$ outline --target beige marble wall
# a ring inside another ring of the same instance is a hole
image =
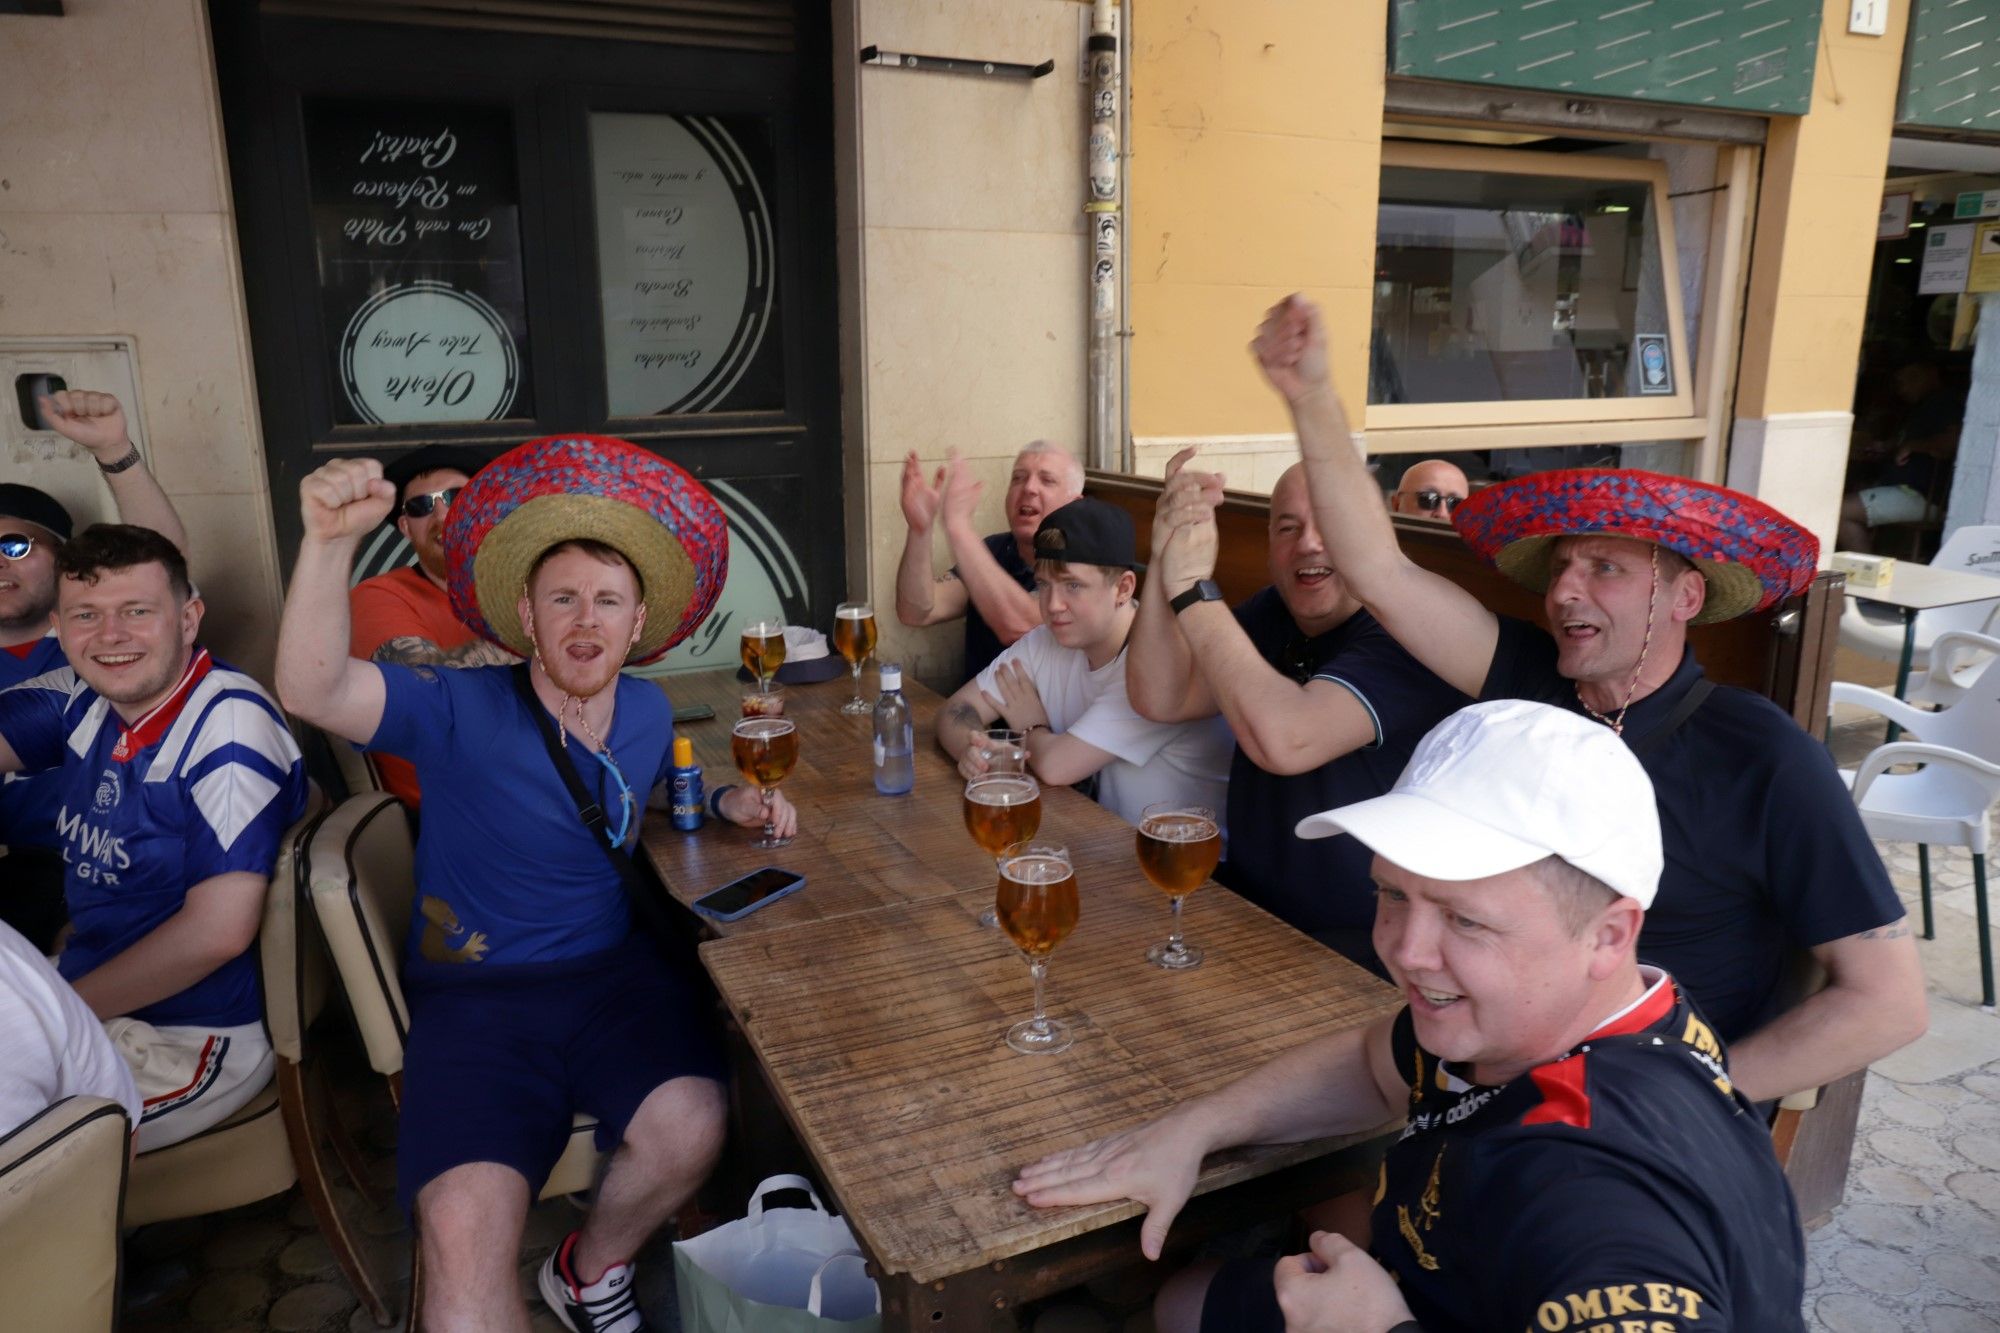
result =
[[[1082,212],[1086,85],[1079,81],[1081,4],[1071,0],[1011,0],[1005,5],[946,0],[844,0],[836,9],[836,121],[840,163],[844,421],[849,464],[849,576],[873,595],[882,629],[880,653],[937,684],[954,682],[963,640],[958,624],[913,631],[894,622],[894,580],[906,532],[898,506],[898,469],[910,450],[931,461],[957,447],[986,482],[981,507],[986,529],[998,531],[1007,466],[1023,443],[1053,437],[1080,450],[1084,428],[1085,237]],[[853,51],[868,44],[895,51],[1033,64],[1053,58],[1056,71],[1033,82],[951,76],[853,64]],[[949,562],[941,534],[935,539],[938,568]]]
[[[193,571],[210,604],[204,638],[224,657],[268,680],[280,597],[211,44],[202,0],[67,0],[63,18],[0,16],[0,336],[126,335],[134,339],[142,402],[137,404],[157,476],[179,507],[191,538]]]

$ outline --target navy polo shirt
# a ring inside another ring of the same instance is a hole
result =
[[[1238,746],[1232,758],[1227,803],[1230,861],[1218,877],[1234,890],[1307,934],[1334,934],[1344,953],[1365,966],[1377,965],[1364,936],[1375,919],[1370,850],[1351,836],[1302,841],[1293,832],[1300,819],[1327,809],[1379,796],[1392,787],[1422,735],[1468,700],[1413,659],[1364,608],[1324,634],[1307,638],[1273,587],[1264,588],[1234,610],[1238,623],[1264,660],[1294,681],[1331,680],[1352,692],[1376,722],[1376,742],[1300,775],[1275,775],[1259,769]],[[1338,933],[1364,932],[1360,940],[1342,939]]]
[[[1826,750],[1769,699],[1745,690],[1721,686],[1670,735],[1646,744],[1703,674],[1689,649],[1662,688],[1632,704],[1623,731],[1653,783],[1660,813],[1665,865],[1657,899],[1646,915],[1638,955],[1670,972],[1696,1001],[1726,1042],[1733,1042],[1774,1017],[1786,954],[1894,923],[1906,912]],[[1504,616],[1481,699],[1525,698],[1584,713],[1574,682],[1558,673],[1555,639],[1539,626]]]
[[[1372,1252],[1397,1281],[1413,1314],[1430,1333],[1502,1329],[1691,1333],[1709,1329],[1802,1330],[1803,1242],[1794,1199],[1775,1158],[1764,1121],[1728,1081],[1722,1048],[1670,979],[1656,974],[1639,1002],[1593,1031],[1576,1048],[1497,1087],[1472,1083],[1470,1072],[1422,1049],[1406,1009],[1391,1033],[1397,1068],[1412,1076],[1407,1128],[1385,1157],[1372,1225]]]
[[[1002,644],[995,633],[986,623],[976,607],[968,601],[965,617],[965,679],[970,680],[985,670],[1007,645]],[[1033,594],[1035,590],[1034,568],[1020,556],[1012,532],[1001,532],[984,538],[984,544],[1006,574],[1028,593]]]

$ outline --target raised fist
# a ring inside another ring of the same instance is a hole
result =
[[[114,463],[129,453],[132,447],[121,405],[113,394],[82,390],[63,390],[38,397],[38,404],[49,427],[87,450],[101,463]]]
[[[1326,338],[1322,317],[1317,305],[1296,292],[1270,309],[1250,347],[1268,381],[1291,402],[1329,384]]]
[[[384,478],[381,462],[371,459],[348,459],[329,462],[304,478],[300,485],[301,513],[307,538],[327,542],[361,535],[382,522],[396,504],[397,489]]]

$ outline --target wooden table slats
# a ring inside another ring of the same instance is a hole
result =
[[[680,902],[768,863],[806,873],[805,889],[736,923],[715,923],[700,955],[752,1050],[777,1101],[886,1283],[885,1322],[900,1328],[920,1320],[913,1299],[964,1300],[951,1278],[985,1283],[1018,1257],[1025,1273],[1069,1280],[1125,1241],[1114,1226],[1142,1210],[1131,1202],[1039,1211],[1019,1202],[1009,1187],[1020,1167],[1046,1153],[1129,1127],[1234,1080],[1302,1041],[1367,1025],[1398,1008],[1394,990],[1219,886],[1208,885],[1187,900],[1184,931],[1208,956],[1200,969],[1175,973],[1148,966],[1144,951],[1169,932],[1168,902],[1139,872],[1133,828],[1070,789],[1045,790],[1041,838],[1069,846],[1083,898],[1079,927],[1052,956],[1048,1012],[1072,1026],[1076,1044],[1061,1055],[1018,1055],[1003,1043],[1006,1026],[1033,1012],[1027,963],[1000,931],[977,923],[994,896],[995,867],[964,830],[956,768],[931,743],[939,696],[913,682],[907,689],[917,724],[917,782],[909,796],[883,797],[873,790],[868,720],[837,713],[850,692],[845,681],[789,689],[788,712],[801,726],[801,762],[783,788],[800,810],[801,833],[790,847],[766,854],[747,847],[753,833],[728,826],[682,835],[657,814],[646,824],[644,849]],[[1262,1190],[1288,1167],[1317,1189],[1362,1169],[1379,1128],[1338,1140],[1238,1150],[1205,1163],[1197,1195],[1236,1185]],[[676,703],[709,702],[718,719],[686,725],[711,786],[734,780],[727,740],[744,686],[722,672],[666,680]]]

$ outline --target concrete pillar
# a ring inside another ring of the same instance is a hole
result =
[[[1976,339],[1969,387],[1946,518],[1945,537],[1963,526],[2000,522],[2000,467],[1996,467],[1996,452],[2000,452],[2000,293],[1990,292],[1977,295],[1980,326],[1983,335]]]
[[[1887,33],[1877,38],[1847,33],[1849,0],[1826,0],[1822,44],[1809,115],[1773,118],[1763,167],[1727,483],[1765,499],[1819,535],[1823,557],[1833,549],[1852,421],[1851,410],[1882,184],[1886,170],[1908,6],[1891,6]]]

